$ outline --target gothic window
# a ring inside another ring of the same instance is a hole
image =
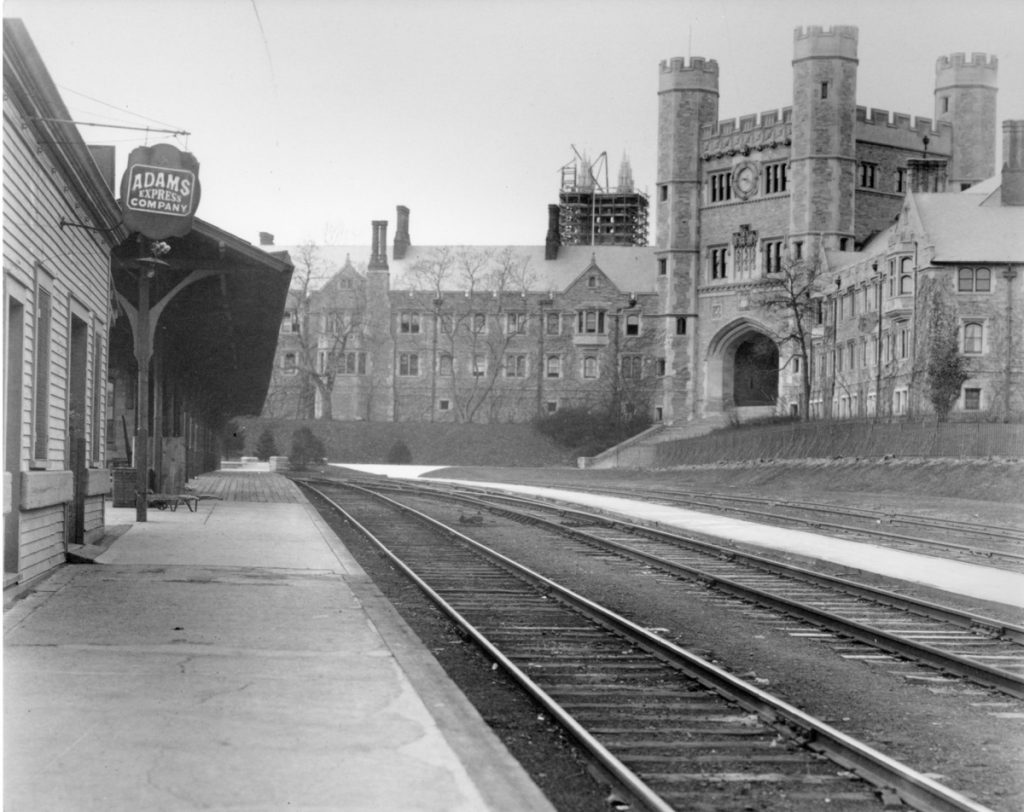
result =
[[[991,271],[987,268],[961,268],[958,272],[958,292],[989,292],[991,289]]]
[[[709,252],[710,276],[712,280],[726,279],[726,268],[727,246],[717,246],[711,248]]]
[[[772,194],[783,193],[787,191],[788,175],[787,163],[784,161],[768,164],[764,167],[765,189],[765,194]]]
[[[506,360],[505,371],[506,377],[515,378],[526,378],[527,360],[526,355],[507,355]]]
[[[400,313],[400,332],[406,334],[418,334],[420,331],[420,316],[418,312],[404,311]]]
[[[980,410],[981,406],[981,388],[964,388],[964,410],[973,411]]]
[[[546,360],[545,365],[545,373],[547,378],[561,378],[561,358],[557,355],[549,355]]]
[[[782,268],[783,246],[783,240],[766,240],[763,244],[763,262],[764,272],[769,274],[781,272]]]
[[[980,322],[966,322],[963,326],[963,354],[982,354],[983,350],[983,324]]]
[[[712,173],[709,178],[710,192],[710,203],[730,201],[732,197],[732,171]]]
[[[910,257],[903,257],[900,261],[899,284],[899,295],[913,294],[913,278],[910,265],[911,261]]]
[[[577,334],[605,334],[605,319],[606,311],[593,309],[578,311],[577,328]]]
[[[621,376],[625,379],[630,379],[634,380],[642,378],[642,356],[622,356],[620,363]]]
[[[527,315],[525,312],[510,312],[506,314],[507,324],[507,331],[509,334],[526,333]]]
[[[347,375],[366,375],[366,352],[345,352],[341,358],[338,367],[340,374]]]
[[[560,335],[561,318],[559,313],[550,313],[545,314],[545,333],[548,335]]]
[[[858,185],[862,188],[875,188],[876,184],[877,165],[872,163],[865,162],[861,162],[858,167]]]
[[[905,168],[897,168],[895,174],[895,191],[898,193],[903,193],[906,191],[907,171]]]
[[[444,376],[451,376],[454,370],[453,363],[453,356],[447,353],[442,353],[438,359],[438,374]]]
[[[400,353],[399,358],[399,375],[404,377],[419,376],[419,355],[416,353]]]
[[[487,357],[482,354],[474,354],[472,361],[472,373],[474,377],[482,377],[486,375],[487,371]]]
[[[598,377],[598,360],[596,356],[591,355],[583,357],[583,377],[586,379],[594,379]]]
[[[638,314],[629,314],[626,316],[625,327],[625,334],[628,336],[637,336],[640,332],[640,318]]]

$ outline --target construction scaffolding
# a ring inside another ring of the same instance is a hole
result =
[[[647,195],[635,190],[628,157],[623,157],[616,186],[613,190],[608,183],[608,163],[606,153],[601,153],[597,160],[592,162],[573,148],[575,159],[562,167],[559,200],[559,237],[562,245],[610,245],[647,246],[649,204]],[[603,168],[604,184],[599,180]]]

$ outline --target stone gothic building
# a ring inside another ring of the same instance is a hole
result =
[[[772,414],[848,417],[890,416],[930,411],[928,364],[937,329],[954,330],[969,373],[952,413],[1020,414],[1021,296],[1016,270],[1024,260],[1024,206],[1021,197],[1022,121],[1003,123],[1003,171],[995,166],[997,59],[986,54],[940,56],[935,66],[934,118],[913,117],[857,104],[858,32],[854,26],[795,29],[791,106],[733,120],[719,120],[719,65],[709,58],[670,59],[659,66],[654,246],[560,246],[553,213],[545,245],[504,248],[417,247],[409,237],[409,210],[398,206],[397,234],[389,257],[385,221],[374,221],[372,245],[316,248],[317,271],[334,277],[326,287],[297,294],[282,333],[268,413],[288,415],[311,410],[343,420],[522,420],[572,404],[606,402],[647,410],[652,420],[697,429]]]

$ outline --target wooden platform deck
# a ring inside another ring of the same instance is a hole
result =
[[[296,485],[286,477],[278,473],[254,471],[219,471],[198,475],[189,484],[201,498],[213,498],[229,501],[285,503],[298,503],[306,501]]]

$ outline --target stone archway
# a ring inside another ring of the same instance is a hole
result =
[[[744,340],[736,347],[733,368],[733,401],[736,406],[760,406],[775,405],[778,393],[779,365],[779,352],[776,343],[764,335],[755,335]]]
[[[741,318],[720,329],[709,343],[705,360],[705,414],[720,413],[743,407],[774,407],[778,400],[779,370],[779,348],[765,327],[750,319]]]

